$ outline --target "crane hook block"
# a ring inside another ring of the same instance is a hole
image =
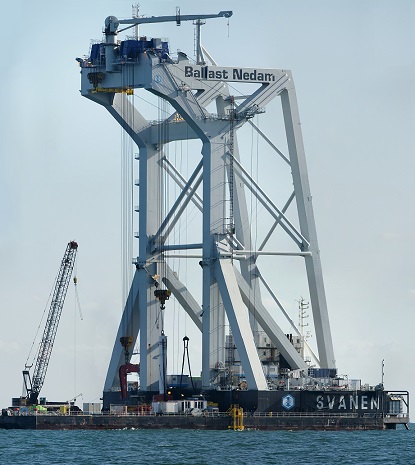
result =
[[[162,306],[163,305],[164,306],[166,300],[169,300],[170,294],[171,296],[171,291],[168,289],[156,289],[154,292],[154,294],[157,300],[159,300]]]
[[[132,344],[134,340],[135,339],[131,336],[124,336],[120,338],[120,342],[123,347],[127,350]]]

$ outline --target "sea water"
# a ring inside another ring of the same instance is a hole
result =
[[[0,465],[52,465],[59,464],[94,465],[119,464],[128,465],[138,464],[149,465],[167,464],[172,465],[219,465],[306,464],[310,465],[357,464],[396,464],[415,465],[415,423],[409,431],[400,426],[397,430],[379,431],[339,431],[335,432],[315,431],[244,431],[150,430],[64,431],[0,430]]]

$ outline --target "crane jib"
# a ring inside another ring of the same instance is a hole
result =
[[[191,15],[182,15],[179,13],[174,16],[163,16],[143,17],[133,18],[121,20],[113,19],[117,20],[119,24],[129,24],[134,25],[163,22],[169,22],[194,21],[206,19],[218,18],[222,17],[229,18],[233,15],[233,11],[227,10],[229,11],[221,11],[217,14]]]
[[[23,373],[29,404],[37,404],[39,394],[44,382],[53,346],[70,280],[74,266],[78,245],[75,241],[70,241],[67,246],[61,263],[55,283],[53,294],[38,354],[32,380],[30,383],[30,377],[26,369]],[[29,377],[29,383],[25,379]]]

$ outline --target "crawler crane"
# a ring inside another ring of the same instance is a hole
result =
[[[38,398],[44,382],[58,327],[70,279],[73,271],[78,245],[75,241],[68,242],[60,267],[56,281],[47,319],[39,349],[32,378],[29,371],[30,366],[26,365],[23,374],[24,385],[26,392],[26,397],[25,401],[26,405],[34,405],[38,403]]]

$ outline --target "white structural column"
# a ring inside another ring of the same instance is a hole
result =
[[[247,201],[243,182],[236,176],[236,172],[230,173],[231,167],[231,163],[226,163],[228,180],[233,178],[233,219],[235,230],[234,234],[238,241],[248,250],[252,250],[252,240]],[[256,267],[255,258],[252,254],[248,259],[241,262],[240,265],[242,275],[260,299],[260,290],[258,278],[255,272]],[[217,113],[224,115],[235,109],[235,105],[230,104],[234,96],[230,96],[229,87],[227,83],[223,83],[222,94],[216,98]],[[230,149],[229,144],[231,133],[227,135],[229,152],[228,161],[231,157],[239,163],[241,163],[237,136],[236,132],[237,128],[234,128],[233,145]],[[250,317],[252,330],[255,332],[259,329],[256,320]],[[228,128],[231,130],[230,123]]]
[[[104,391],[109,391],[112,389],[120,389],[119,372],[119,367],[125,363],[125,354],[120,342],[120,338],[126,335],[133,336],[135,341],[139,332],[140,326],[140,320],[138,300],[139,290],[139,277],[138,272],[136,272],[133,279],[130,290],[119,326],[115,341],[112,355],[110,361],[104,385]]]
[[[210,360],[211,346],[212,316],[211,287],[213,283],[212,273],[213,251],[213,241],[210,233],[211,223],[211,176],[212,166],[210,141],[205,141],[202,148],[203,166],[203,212],[202,235],[203,239],[202,280],[202,377],[202,388],[209,388],[210,382],[210,371],[211,367]]]
[[[140,312],[140,364],[140,382],[142,390],[158,390],[159,374],[159,368],[155,350],[162,328],[160,314],[160,303],[154,297],[155,283],[154,276],[163,274],[163,265],[156,263],[147,264],[151,257],[150,248],[151,238],[158,230],[162,216],[163,201],[162,168],[160,161],[161,157],[161,149],[157,149],[154,144],[147,144],[145,148],[140,146],[139,159],[139,208],[140,212],[139,219],[139,254],[137,262],[137,267],[141,278],[139,302]]]
[[[203,237],[203,243],[210,243],[210,273],[211,277],[210,290],[210,326],[209,351],[210,355],[209,359],[210,369],[220,366],[224,366],[225,360],[225,343],[226,306],[223,301],[222,294],[216,281],[213,264],[213,260],[216,256],[215,245],[215,239],[220,240],[225,237],[227,227],[229,223],[227,216],[226,201],[227,197],[226,192],[228,187],[227,180],[226,165],[227,141],[223,134],[211,134],[209,144],[210,152],[209,156],[210,162],[210,183],[209,194],[204,192],[204,209],[205,207],[205,201],[209,200],[209,233]]]
[[[161,327],[157,328],[158,317],[160,310],[160,303],[154,298],[155,282],[152,276],[159,274],[160,268],[157,263],[147,264],[148,260],[151,256],[149,250],[149,241],[159,228],[163,205],[163,169],[160,161],[162,157],[162,146],[152,139],[157,133],[149,131],[147,121],[136,109],[124,94],[103,95],[99,94],[92,94],[90,98],[102,104],[132,138],[139,148],[139,250],[134,281],[131,291],[137,293],[130,298],[135,302],[133,314],[131,318],[136,324],[127,326],[122,322],[128,320],[128,308],[126,304],[120,326],[114,346],[105,384],[105,390],[119,386],[118,367],[125,362],[122,347],[119,340],[120,335],[131,336],[136,340],[140,328],[140,353],[147,356],[140,355],[140,382],[142,390],[158,390],[159,374],[159,364],[156,356]]]
[[[235,236],[247,250],[252,250],[253,246],[251,231],[246,198],[244,184],[235,171],[233,178],[234,205],[233,206],[235,230]],[[250,287],[252,291],[259,301],[261,300],[261,294],[257,271],[256,258],[253,253],[240,263],[241,274]],[[253,315],[249,314],[251,327],[254,333],[254,338],[258,346],[260,334],[262,329],[258,324]],[[233,155],[235,160],[240,163],[239,149],[236,136],[235,136]]]
[[[252,331],[250,325],[248,315],[240,294],[232,263],[229,258],[219,258],[215,264],[215,275],[227,314],[233,337],[237,348],[248,385],[248,389],[267,390],[267,384],[260,360],[259,359]]]
[[[281,94],[281,99],[285,125],[295,193],[301,232],[308,239],[311,255],[305,257],[305,262],[317,342],[321,367],[330,368],[335,368],[336,366],[332,341],[326,300],[316,231],[309,183],[297,103],[293,81],[291,75],[291,84]]]

